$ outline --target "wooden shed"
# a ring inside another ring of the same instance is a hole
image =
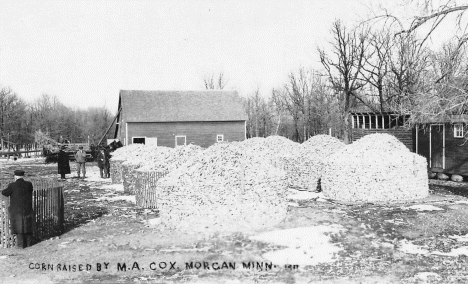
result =
[[[468,143],[465,136],[466,132],[466,122],[468,117],[462,116],[454,116],[449,119],[441,120],[434,120],[417,126],[416,145],[416,153],[426,157],[427,159],[429,168],[434,172],[440,172],[450,174],[455,174],[468,176]]]
[[[446,119],[434,119],[418,125],[412,128],[404,127],[405,123],[409,118],[409,116],[404,116],[389,112],[384,113],[368,112],[351,112],[352,134],[352,141],[355,141],[365,135],[373,133],[387,133],[395,136],[412,151],[426,157],[428,165],[428,169],[434,172],[440,172],[448,174],[455,174],[468,176],[468,142],[466,138],[468,115],[462,115],[452,116]]]
[[[385,133],[393,135],[405,145],[410,151],[415,152],[416,148],[415,137],[415,129],[405,127],[405,123],[409,118],[409,116],[401,115],[390,112],[375,112],[370,111],[366,112],[351,112],[352,134],[352,141],[355,141],[366,135],[374,133]]]
[[[161,146],[173,147],[192,143],[204,147],[208,147],[215,143],[223,141],[242,141],[246,139],[246,124],[247,116],[244,110],[242,102],[236,91],[213,90],[195,91],[153,91],[121,90],[119,97],[119,113],[117,117],[117,125],[114,138],[119,139],[125,145],[136,143],[151,144]]]

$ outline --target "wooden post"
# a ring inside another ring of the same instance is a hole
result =
[[[8,156],[8,160],[10,157],[10,133],[8,133],[7,140],[7,144],[8,150],[7,148]]]

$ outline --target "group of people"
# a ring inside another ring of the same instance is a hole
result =
[[[110,178],[110,164],[109,160],[110,158],[110,154],[109,147],[99,147],[96,159],[100,170],[100,178]],[[66,174],[70,174],[71,172],[68,154],[64,151],[66,147],[62,146],[58,154],[58,172],[61,176],[62,181],[66,179]],[[76,163],[77,176],[79,178],[86,179],[86,169],[87,155],[82,146],[80,146],[78,151],[76,152],[74,156]]]

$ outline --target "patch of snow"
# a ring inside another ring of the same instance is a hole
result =
[[[399,244],[399,250],[402,252],[410,254],[432,255],[446,256],[451,257],[457,257],[461,255],[463,255],[468,256],[468,246],[465,246],[453,249],[449,252],[445,253],[446,252],[435,251],[429,252],[425,246],[419,246],[412,243],[406,240],[402,240]]]
[[[404,253],[411,254],[420,254],[425,255],[429,254],[429,252],[425,247],[416,245],[412,243],[407,240],[401,240],[399,244],[399,250]]]
[[[124,191],[124,187],[123,184],[108,184],[110,185],[105,185],[100,188],[105,189],[112,189],[116,191],[122,192]]]
[[[424,281],[426,282],[430,280],[440,280],[441,278],[442,277],[438,274],[433,272],[421,272],[414,275],[414,277],[415,279]]]
[[[461,255],[463,255],[468,256],[468,246],[465,246],[457,248],[451,250],[450,252],[446,253],[438,251],[434,251],[430,253],[433,255],[436,255],[453,257],[457,257]]]
[[[120,201],[125,201],[129,202],[136,203],[135,196],[133,195],[131,196],[118,196],[112,197],[104,196],[97,199],[95,200],[98,201],[107,201],[111,202]]]
[[[0,159],[0,163],[12,163],[10,164],[18,163],[22,163],[33,162],[31,163],[45,162],[45,158],[41,157],[33,158],[19,158],[15,161],[12,157],[9,159]]]
[[[405,224],[405,222],[403,220],[399,219],[387,219],[389,220],[384,220],[384,222],[392,223],[397,225],[401,224]]]
[[[156,227],[161,224],[161,219],[159,218],[153,218],[151,219],[150,219],[143,221],[144,224],[149,227]]]
[[[415,205],[408,207],[405,208],[408,209],[412,209],[418,211],[443,211],[444,209],[437,207],[436,207],[432,205],[427,205],[421,204],[423,205]]]
[[[322,192],[312,192],[306,191],[290,190],[291,194],[287,197],[290,199],[295,200],[306,200],[322,198],[324,197]]]
[[[461,201],[455,201],[456,204],[468,204],[468,201],[464,200],[459,200]]]
[[[90,182],[95,182],[99,181],[100,182],[111,183],[111,179],[110,178],[106,178],[106,179],[100,177],[100,172],[99,167],[95,165],[90,165],[92,166],[87,165],[86,168],[86,178],[83,180]],[[77,176],[76,172],[75,171],[75,176]]]
[[[448,237],[456,240],[459,242],[468,242],[468,234],[464,235],[461,236],[459,235],[453,235]]]
[[[264,233],[249,238],[258,241],[265,242],[288,247],[284,249],[268,252],[261,256],[277,265],[296,264],[303,266],[308,265],[315,265],[319,263],[335,262],[334,255],[343,249],[330,243],[330,237],[325,234],[336,233],[344,228],[339,225],[335,225],[325,226],[321,225],[319,226],[294,228],[292,229],[278,230]]]

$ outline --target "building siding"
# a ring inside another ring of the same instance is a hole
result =
[[[413,129],[401,128],[376,129],[370,129],[352,128],[352,140],[353,142],[361,138],[366,135],[370,134],[379,133],[383,133],[390,134],[396,137],[400,141],[411,151],[415,152],[415,133]]]
[[[445,124],[445,167],[443,170],[444,173],[451,174],[456,174],[468,176],[468,141],[466,144],[464,138],[454,138],[453,127],[451,124]],[[418,154],[426,157],[429,165],[430,150],[429,143],[430,138],[429,134],[429,130],[427,126],[427,128],[419,130],[418,135]]]
[[[153,122],[149,123],[141,122],[128,122],[128,138],[127,145],[130,145],[132,141],[132,137],[146,137],[157,138],[158,146],[175,147],[175,136],[186,136],[186,144],[192,143],[206,148],[216,143],[216,134],[224,134],[224,141],[243,141],[245,138],[245,121],[224,121],[222,122]],[[122,127],[121,140],[125,137],[126,131],[125,126]]]
[[[418,131],[418,146],[417,153],[422,156],[426,157],[427,165],[429,168],[430,162],[429,158],[430,156],[430,152],[429,154],[430,149],[429,144],[430,146],[429,137],[429,129],[427,128],[419,128]]]
[[[454,138],[453,125],[446,124],[445,129],[445,168],[444,172],[452,174],[468,175],[468,142],[463,138]]]

